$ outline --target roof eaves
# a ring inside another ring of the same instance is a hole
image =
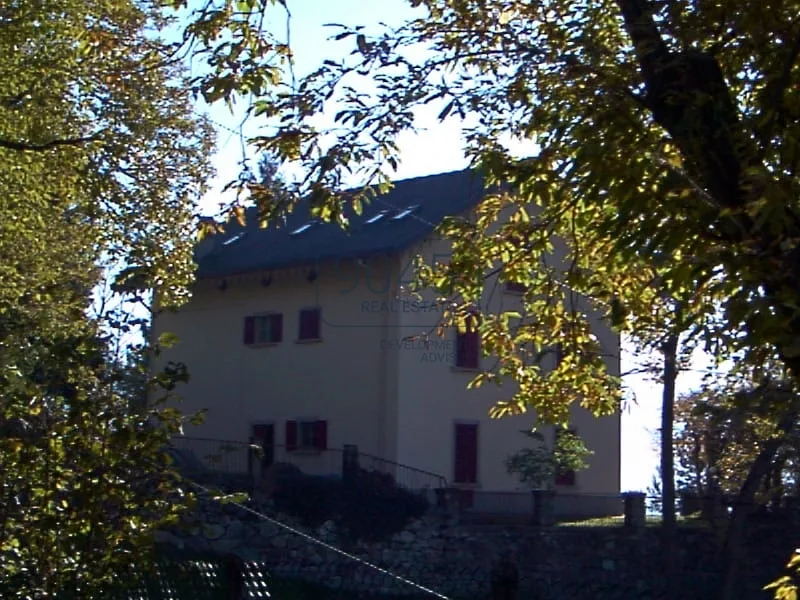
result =
[[[385,254],[398,254],[422,240],[432,233],[435,229],[431,225],[410,234],[393,244],[387,244],[365,251],[361,249],[343,252],[329,252],[317,255],[309,259],[286,259],[274,261],[265,261],[260,265],[255,265],[237,269],[227,269],[222,264],[217,268],[198,269],[196,276],[198,280],[203,279],[214,279],[237,276],[268,270],[273,270],[311,266],[325,262],[344,259],[363,258]]]
[[[225,268],[198,270],[196,278],[200,280],[215,279],[240,276],[268,270],[276,270],[305,267],[312,267],[319,264],[332,262],[337,260],[366,258],[379,255],[391,255],[398,254],[404,249],[405,245],[387,245],[380,248],[371,249],[367,252],[360,250],[355,250],[351,252],[333,252],[317,255],[310,259],[289,259],[274,261],[266,261],[262,264],[238,269],[225,269]]]

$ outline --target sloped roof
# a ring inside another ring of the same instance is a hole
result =
[[[466,170],[397,181],[389,193],[375,198],[363,208],[362,215],[356,215],[349,205],[344,211],[353,226],[346,232],[335,223],[316,224],[297,234],[291,234],[311,221],[309,204],[301,200],[279,229],[273,224],[263,230],[258,227],[255,209],[248,210],[246,228],[230,223],[223,234],[216,234],[214,250],[198,258],[197,278],[216,278],[266,270],[301,266],[339,259],[351,259],[400,252],[429,235],[446,217],[461,214],[476,206],[485,195],[482,178],[473,171]],[[412,206],[417,207],[413,212],[395,219],[403,211]],[[372,222],[368,222],[385,210],[384,216]]]

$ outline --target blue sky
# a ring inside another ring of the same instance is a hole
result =
[[[291,43],[294,51],[298,76],[314,68],[325,58],[334,58],[350,51],[352,41],[336,42],[327,41],[333,30],[323,27],[327,23],[374,26],[382,21],[389,24],[396,24],[416,13],[404,0],[385,0],[378,2],[355,0],[288,0],[291,13]],[[640,376],[629,376],[624,380],[630,401],[625,404],[622,421],[622,490],[645,490],[650,484],[658,463],[656,432],[659,425],[661,387]],[[427,129],[417,135],[403,134],[399,141],[402,159],[396,175],[397,179],[426,175],[464,168],[468,164],[463,154],[458,121],[441,124],[436,121],[436,110],[418,114],[419,124]],[[202,205],[206,212],[212,212],[220,202],[221,188],[238,174],[238,162],[242,159],[240,137],[229,129],[237,130],[240,118],[221,104],[210,108],[208,113],[219,131],[219,147],[214,161],[218,174]],[[679,393],[698,387],[700,379],[699,370],[705,366],[701,356],[693,365],[696,370],[681,374],[678,383]],[[281,39],[285,38],[286,22],[281,7],[273,9],[278,18],[273,24],[273,30]],[[624,372],[636,367],[636,357],[631,355],[629,345],[625,344],[622,359]],[[258,123],[249,123],[244,130],[246,135],[257,135]]]

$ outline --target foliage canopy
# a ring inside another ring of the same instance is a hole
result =
[[[189,88],[172,55],[174,49],[153,33],[169,26],[156,2],[119,0],[88,3],[69,0],[45,0],[41,2],[9,2],[0,7],[0,185],[0,401],[0,576],[3,597],[96,597],[113,587],[129,584],[132,571],[144,565],[156,526],[174,519],[189,499],[166,464],[163,446],[182,421],[177,411],[154,404],[131,411],[116,350],[121,337],[131,334],[149,316],[123,318],[118,303],[145,303],[152,288],[165,306],[184,300],[193,269],[192,252],[193,202],[203,191],[209,171],[207,155],[214,141],[206,124],[192,114]],[[183,369],[159,375],[153,400],[162,399]]]

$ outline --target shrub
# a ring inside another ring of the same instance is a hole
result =
[[[420,517],[425,513],[428,507],[427,499],[421,495],[398,487],[390,475],[373,472],[361,471],[352,484],[343,488],[340,522],[352,539],[377,540],[385,538],[402,530],[411,519]]]
[[[346,535],[353,540],[376,540],[385,538],[402,530],[410,520],[423,515],[427,509],[428,502],[425,497],[398,487],[390,475],[362,470],[346,484],[342,480],[302,474],[285,479],[273,494],[275,510],[300,519],[303,524],[309,527],[316,527],[329,520],[335,521]]]
[[[323,477],[300,474],[300,475],[284,480],[273,494],[274,506],[277,511],[300,519],[305,526],[316,527],[329,520],[335,520],[342,489],[341,481]]]

